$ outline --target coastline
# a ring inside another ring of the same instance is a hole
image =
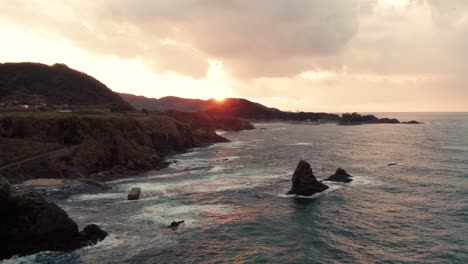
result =
[[[108,190],[100,187],[118,180],[123,180],[133,178],[141,178],[153,176],[175,174],[200,169],[198,168],[192,168],[178,169],[170,167],[170,164],[178,162],[172,157],[179,155],[192,152],[195,147],[181,152],[172,154],[165,159],[167,166],[158,170],[154,169],[150,170],[130,170],[126,168],[120,168],[117,172],[114,170],[109,170],[98,173],[85,178],[78,178],[74,179],[70,178],[56,179],[58,178],[41,178],[29,179],[17,184],[12,184],[12,186],[16,191],[21,193],[30,191],[37,192],[44,196],[46,198],[64,198],[71,195],[94,192],[104,192]],[[212,144],[207,144],[201,148],[203,149],[217,143]],[[98,184],[89,183],[91,182],[94,182]]]

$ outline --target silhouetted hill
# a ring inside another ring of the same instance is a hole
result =
[[[270,108],[258,103],[252,102],[248,100],[239,98],[229,98],[221,102],[211,99],[207,101],[208,105],[206,112],[211,115],[216,116],[231,116],[253,120],[278,120],[301,121],[316,121],[322,119],[329,121],[340,121],[340,116],[335,114],[303,112],[287,112],[274,108]]]
[[[188,99],[172,96],[163,97],[159,99],[153,98],[147,98],[147,97],[130,94],[121,93],[120,96],[132,106],[139,110],[146,109],[152,111],[158,111],[175,110],[189,112],[195,112],[203,110],[207,107],[206,101],[199,99]]]
[[[72,69],[63,64],[55,64],[52,66],[36,63],[28,63],[6,63],[0,64],[0,98],[3,100],[12,100],[27,104],[44,103],[50,105],[60,105],[89,106],[94,105],[105,106],[114,110],[133,110],[133,108],[116,93],[94,78],[84,73]]]
[[[124,99],[134,107],[138,109],[144,109],[156,111],[165,111],[170,110],[194,112],[199,111],[205,112],[212,116],[229,116],[254,120],[282,120],[303,121],[307,120],[314,121],[322,119],[330,121],[340,121],[339,115],[326,113],[288,112],[282,111],[275,108],[271,108],[242,98],[228,98],[221,102],[211,99],[206,101],[197,99],[188,99],[176,97],[164,97],[160,99],[148,98],[142,96],[138,96],[126,94],[120,94]]]

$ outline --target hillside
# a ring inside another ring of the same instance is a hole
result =
[[[195,112],[203,110],[207,107],[207,102],[203,100],[199,99],[188,99],[172,96],[163,97],[159,99],[153,98],[148,98],[143,96],[139,96],[131,94],[120,93],[119,95],[127,102],[138,110],[145,109],[152,111],[160,111],[173,110],[189,112]]]
[[[150,98],[125,94],[120,94],[124,99],[134,107],[138,109],[144,109],[156,111],[165,111],[170,110],[194,112],[201,111],[213,116],[229,116],[254,120],[280,120],[303,121],[307,120],[314,121],[322,119],[329,121],[339,121],[340,117],[335,114],[298,112],[300,113],[282,111],[275,108],[271,108],[242,98],[228,98],[220,102],[213,99],[208,100],[190,99],[175,97],[164,97],[160,99]]]
[[[44,64],[25,62],[27,63],[6,63],[0,64],[0,97],[2,102],[12,101],[19,104],[36,105],[62,105],[85,106],[102,106],[114,110],[133,110],[133,108],[116,93],[94,78],[86,74],[70,68],[63,64],[54,64],[52,67]]]

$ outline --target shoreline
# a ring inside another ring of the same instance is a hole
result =
[[[189,172],[200,168],[190,168],[178,169],[170,167],[170,164],[178,162],[173,157],[186,153],[192,152],[196,148],[192,148],[169,156],[164,160],[169,164],[165,167],[158,170],[136,170],[122,169],[116,172],[112,170],[103,171],[88,177],[78,178],[70,179],[72,178],[38,178],[26,180],[20,183],[11,185],[17,192],[21,193],[33,191],[39,193],[47,199],[64,198],[77,194],[99,192],[105,192],[112,188],[108,184],[114,181],[136,178],[143,178],[152,176],[176,174],[183,172]],[[205,145],[203,148],[216,144],[217,143]],[[109,186],[110,188],[101,188],[104,186]]]

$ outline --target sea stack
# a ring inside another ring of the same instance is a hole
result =
[[[68,215],[65,211],[55,204],[47,202],[40,194],[33,192],[19,193],[13,192],[6,179],[0,176],[0,214],[2,218],[0,222],[0,260],[10,258],[15,255],[27,255],[36,253],[42,251],[70,251],[96,243],[102,240],[107,236],[107,232],[101,230],[98,226],[94,225],[87,226],[80,232],[77,225]]]
[[[347,183],[353,181],[352,176],[347,173],[344,169],[340,168],[338,168],[334,174],[328,178],[323,181],[327,181],[340,182]]]
[[[293,194],[297,195],[310,196],[316,193],[322,192],[329,188],[328,186],[318,181],[313,173],[312,169],[309,163],[303,160],[301,160],[298,164],[294,172],[292,179],[292,186],[291,190],[286,194],[290,195]]]

